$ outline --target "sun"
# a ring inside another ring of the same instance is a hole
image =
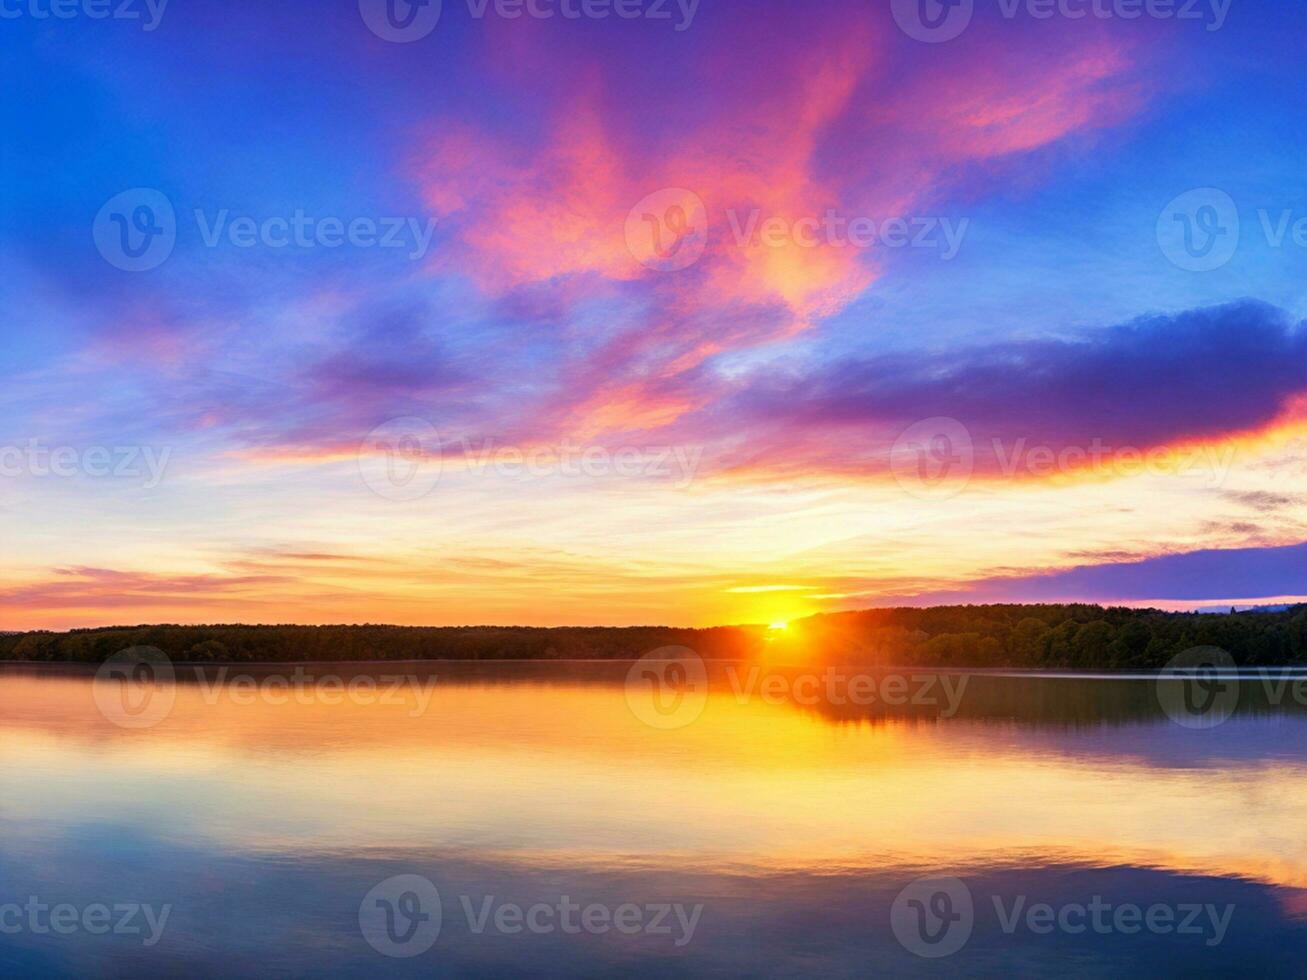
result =
[[[786,631],[789,627],[789,622],[784,620],[778,620],[770,623],[768,629],[772,631]]]

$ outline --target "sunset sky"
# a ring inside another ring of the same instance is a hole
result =
[[[461,0],[414,9],[425,34],[387,39],[384,2],[145,4],[138,19],[19,17],[0,24],[5,55],[0,210],[0,630],[152,622],[331,622],[712,625],[879,605],[1078,600],[1185,608],[1307,599],[1307,108],[1300,58],[1307,10],[1300,2],[1202,0],[1182,16],[1120,16],[1132,3],[1100,3],[1110,16],[1034,16],[1026,3],[973,0],[941,38],[901,0],[623,0],[631,17],[562,16],[563,0],[538,0],[551,19]]]

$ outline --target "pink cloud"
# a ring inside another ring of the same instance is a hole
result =
[[[881,274],[875,256],[846,244],[741,236],[756,221],[778,219],[786,225],[831,213],[885,220],[931,205],[969,166],[1046,146],[1072,134],[1120,122],[1143,102],[1130,77],[1135,55],[1087,31],[1050,49],[1010,38],[999,63],[991,45],[976,45],[901,71],[890,55],[895,40],[885,19],[867,7],[850,7],[837,17],[772,18],[764,24],[716,22],[705,30],[747,33],[748,44],[714,45],[715,54],[670,83],[679,93],[699,82],[702,102],[687,113],[684,100],[623,90],[633,53],[549,48],[550,34],[511,31],[516,61],[528,66],[542,116],[527,126],[435,122],[410,167],[426,201],[453,233],[454,243],[438,260],[442,271],[460,271],[490,296],[507,297],[534,289],[566,289],[574,303],[625,296],[612,332],[568,368],[569,385],[535,417],[538,426],[584,436],[664,428],[707,404],[718,394],[704,368],[713,357],[797,336],[845,308]],[[690,267],[669,272],[646,269],[626,235],[628,214],[648,194],[681,187],[701,199],[708,227],[703,256]],[[613,92],[623,95],[623,112],[608,111]]]

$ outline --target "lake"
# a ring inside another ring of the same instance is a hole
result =
[[[629,976],[1014,976],[1303,975],[1307,941],[1307,683],[1299,672],[1175,678],[798,668],[659,659],[631,663],[413,663],[113,671],[0,664],[0,973],[8,975]]]

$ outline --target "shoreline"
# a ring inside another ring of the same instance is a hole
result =
[[[743,665],[769,671],[823,673],[831,671],[855,671],[871,674],[935,674],[1017,679],[1118,680],[1153,680],[1182,677],[1183,673],[1154,669],[1127,669],[1087,668],[1083,670],[996,667],[992,668],[936,665],[871,665],[852,662],[811,664],[787,663],[767,663],[741,658],[700,658],[706,667]],[[173,668],[270,670],[285,668],[353,668],[363,670],[386,666],[512,666],[535,665],[584,666],[603,665],[627,666],[639,663],[642,658],[562,658],[442,659],[242,662],[236,661],[170,661]],[[1268,673],[1307,676],[1307,665],[1285,664],[1237,667],[1204,674],[1205,678],[1214,680],[1264,677]],[[61,670],[77,673],[96,673],[103,663],[75,661],[0,660],[0,672],[9,667]],[[673,662],[678,658],[666,658],[660,662]]]

